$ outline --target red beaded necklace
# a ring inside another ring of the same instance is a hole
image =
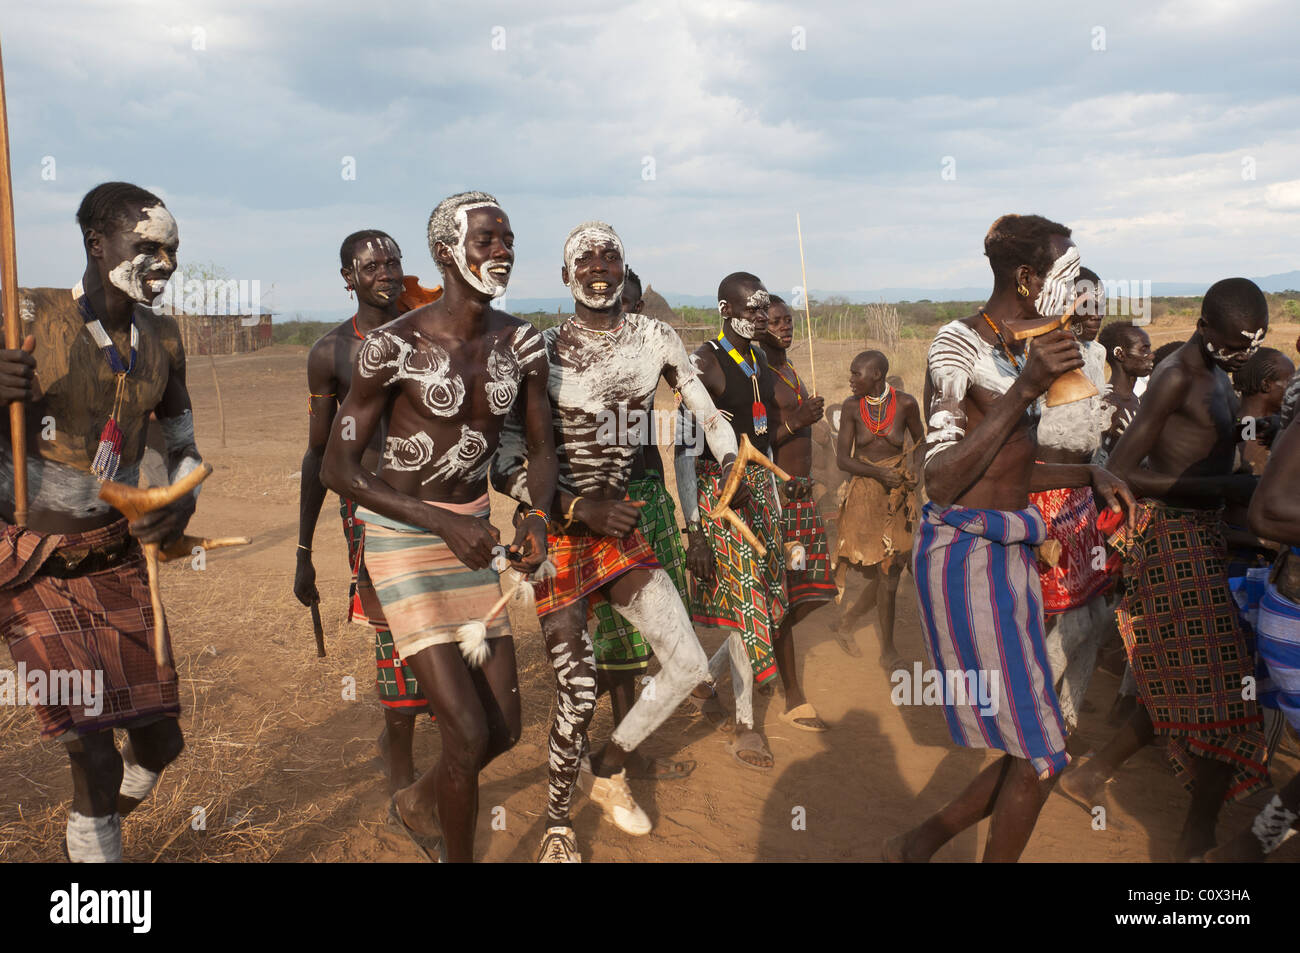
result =
[[[873,435],[878,436],[888,432],[892,427],[894,421],[896,408],[896,393],[892,387],[888,385],[888,394],[885,409],[881,417],[877,419],[869,408],[869,403],[878,403],[874,401],[869,401],[867,397],[860,398],[860,413],[864,422]]]

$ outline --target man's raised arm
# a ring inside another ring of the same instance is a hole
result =
[[[970,345],[942,329],[932,344],[928,356],[926,399],[929,406],[929,429],[924,476],[929,498],[940,506],[950,505],[983,476],[1031,404],[1062,374],[1084,365],[1077,343],[1070,332],[1058,329],[1035,339],[1028,352],[1025,368],[1010,388],[993,402],[986,416],[967,433],[966,397],[972,382],[975,354]]]

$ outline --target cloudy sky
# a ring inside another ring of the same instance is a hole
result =
[[[614,2],[247,2],[3,0],[0,16],[15,181],[21,284],[71,286],[85,264],[73,215],[82,194],[100,181],[125,178],[159,192],[180,222],[182,261],[214,261],[235,277],[260,280],[281,313],[347,308],[336,255],[342,236],[363,226],[387,229],[402,244],[407,271],[435,279],[423,231],[432,205],[452,192],[479,187],[499,196],[518,236],[510,297],[558,297],[562,241],[571,226],[594,217],[614,223],[627,245],[629,262],[660,290],[709,295],[727,271],[754,270],[775,290],[800,283],[794,216],[801,214],[810,287],[843,291],[894,286],[957,287],[987,283],[982,234],[1001,212],[1037,212],[1072,225],[1086,262],[1105,276],[1206,283],[1231,274],[1263,275],[1300,268],[1300,100],[1294,9],[1268,0],[1185,0],[1181,2],[782,3],[729,0]]]

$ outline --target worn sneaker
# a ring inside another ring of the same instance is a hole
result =
[[[611,777],[607,778],[591,775],[590,789],[587,793],[591,800],[601,807],[606,817],[617,827],[626,833],[636,836],[646,835],[652,830],[652,822],[635,801],[627,784],[625,771],[621,771]]]
[[[560,826],[548,827],[540,846],[537,863],[581,863],[581,856],[576,847],[576,835],[572,828]]]

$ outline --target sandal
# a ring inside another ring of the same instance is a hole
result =
[[[738,763],[749,769],[762,772],[770,772],[774,766],[774,757],[759,734],[752,729],[746,729],[738,734],[736,738],[727,744],[727,748]],[[766,758],[770,763],[764,765],[756,764],[742,757],[742,753],[753,753]]]
[[[445,842],[441,836],[423,834],[410,827],[403,819],[397,806],[395,794],[390,800],[390,817],[429,861],[437,863],[446,863],[446,853]]]
[[[857,658],[862,656],[861,650],[858,646],[851,630],[843,630],[836,628],[833,633],[835,640],[844,652],[851,657]]]
[[[720,703],[716,691],[707,696],[701,697],[691,694],[686,697],[692,706],[694,717],[704,716],[715,730],[729,734],[734,730],[732,719]]]
[[[819,716],[813,705],[808,701],[793,709],[786,711],[780,716],[781,720],[801,730],[812,732],[824,732],[829,730],[827,725]]]

